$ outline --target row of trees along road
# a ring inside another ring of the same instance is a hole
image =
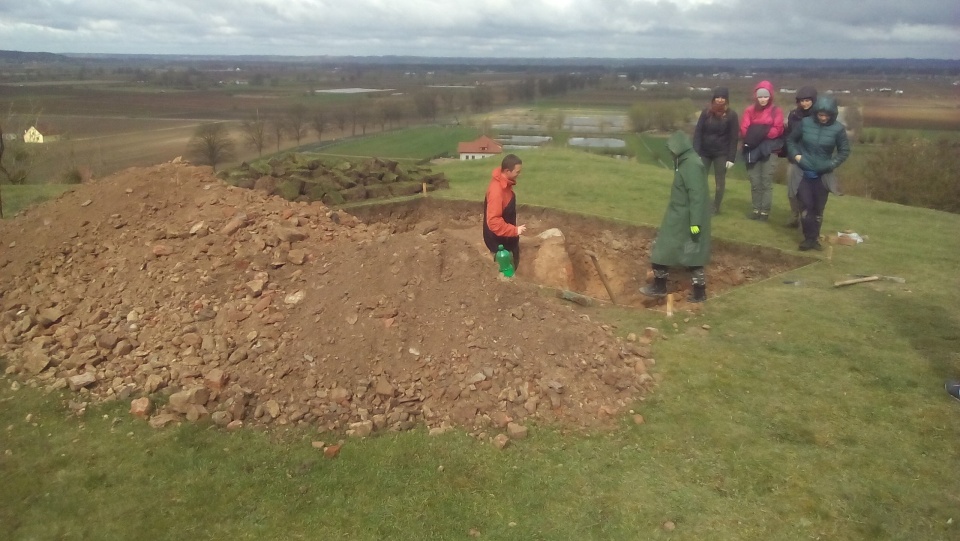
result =
[[[274,145],[278,153],[284,140],[293,140],[298,147],[312,132],[321,142],[325,133],[334,129],[343,134],[349,128],[351,135],[365,135],[369,127],[376,126],[382,131],[401,125],[408,121],[435,121],[442,112],[455,113],[461,111],[484,112],[495,105],[532,100],[537,97],[561,95],[573,90],[580,90],[591,84],[597,84],[599,80],[591,77],[563,74],[552,77],[539,79],[531,77],[496,89],[489,85],[440,90],[427,88],[412,94],[375,99],[361,98],[334,105],[310,106],[296,104],[281,112],[268,113],[261,115],[259,111],[240,123],[242,143],[262,156],[268,145]],[[210,165],[216,170],[217,165],[232,160],[236,154],[236,146],[225,123],[200,125],[188,144],[187,153],[194,161]]]

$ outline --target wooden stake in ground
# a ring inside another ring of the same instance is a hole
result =
[[[613,292],[611,286],[610,286],[606,277],[599,264],[598,257],[596,253],[587,249],[585,252],[591,259],[597,271],[601,281],[607,292],[612,304],[616,305],[617,303]]]
[[[834,283],[834,287],[838,287],[868,282],[876,281],[880,280],[880,276],[874,275],[871,276],[853,279],[843,281],[839,281]]]

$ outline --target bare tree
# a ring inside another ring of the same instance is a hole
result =
[[[12,184],[24,184],[35,161],[35,153],[30,150],[21,136],[10,139],[5,138],[4,125],[8,128],[14,123],[13,103],[10,108],[4,119],[0,120],[0,179]],[[31,116],[35,125],[39,122],[40,110],[31,100],[27,116]]]
[[[188,143],[187,150],[188,155],[202,163],[210,164],[215,172],[218,164],[233,158],[235,154],[235,144],[229,133],[228,127],[223,123],[201,124]]]
[[[325,129],[329,123],[329,112],[323,107],[314,110],[311,122],[312,127],[316,133],[318,141],[322,141],[322,136]]]
[[[352,101],[349,106],[349,113],[352,125],[351,133],[352,137],[356,135],[357,126],[365,112],[358,101]]]
[[[388,103],[385,101],[380,101],[373,112],[372,117],[373,121],[377,123],[380,127],[381,132],[385,131],[388,120],[387,109]]]
[[[299,146],[302,138],[306,135],[309,128],[308,109],[303,104],[296,104],[288,109],[286,113],[286,122],[289,133],[296,141],[297,146]]]
[[[436,91],[430,90],[425,90],[418,93],[413,97],[417,112],[421,118],[435,120],[438,112],[438,96]]]
[[[398,101],[390,101],[384,104],[382,113],[386,122],[393,128],[404,116],[404,104]]]
[[[30,162],[30,156],[25,148],[16,148],[11,152],[7,145],[3,124],[0,122],[0,170],[1,180],[5,180],[11,184],[23,184],[27,176],[27,168]],[[0,193],[0,218],[4,217],[3,216],[2,206],[3,207],[2,193]]]
[[[333,119],[337,126],[338,130],[342,133],[345,129],[347,121],[347,112],[342,108],[338,108],[333,111]]]
[[[457,109],[459,101],[457,93],[453,91],[449,90],[440,94],[440,98],[447,111],[453,112]]]
[[[267,142],[267,126],[265,120],[261,119],[258,111],[254,119],[243,121],[241,124],[241,128],[245,142],[249,146],[257,150],[260,157]]]
[[[361,127],[361,131],[362,135],[365,135],[367,126],[371,122],[372,118],[371,112],[367,109],[358,106],[353,111],[354,131],[354,135],[357,124]]]
[[[489,108],[493,102],[493,91],[489,86],[481,85],[471,90],[470,95],[470,103],[474,112],[480,112]]]
[[[276,149],[279,154],[280,151],[280,145],[286,133],[287,129],[283,118],[277,117],[271,117],[268,122],[268,128],[276,143]]]

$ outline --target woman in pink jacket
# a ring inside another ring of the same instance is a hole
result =
[[[774,105],[772,84],[765,80],[757,84],[754,90],[755,102],[746,108],[741,118],[740,137],[743,144],[743,156],[751,186],[752,202],[753,207],[750,219],[765,221],[769,219],[772,203],[772,183],[777,161],[772,159],[783,144],[784,116],[780,107]]]

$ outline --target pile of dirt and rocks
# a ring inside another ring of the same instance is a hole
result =
[[[371,158],[358,162],[342,159],[322,159],[314,155],[298,153],[290,153],[267,160],[244,164],[221,175],[228,183],[239,187],[258,190],[270,195],[276,195],[291,201],[320,201],[327,205],[339,205],[343,203],[410,195],[449,187],[449,180],[441,173],[434,173],[427,166],[404,166],[396,161],[377,158]]]
[[[207,418],[220,426],[305,424],[358,435],[425,425],[434,431],[460,425],[470,431],[505,430],[521,438],[530,419],[588,427],[611,420],[654,385],[649,335],[620,339],[610,327],[592,321],[580,306],[559,300],[524,280],[502,280],[479,239],[479,207],[470,219],[456,217],[398,224],[332,210],[319,202],[293,202],[225,184],[204,167],[172,162],[146,169],[130,169],[79,188],[0,223],[0,356],[7,359],[6,374],[42,388],[75,390],[74,408],[102,399],[131,401],[131,411],[156,425]]]

